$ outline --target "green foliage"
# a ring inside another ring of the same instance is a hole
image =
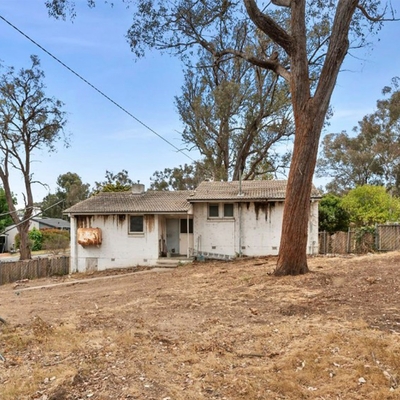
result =
[[[57,179],[57,189],[55,194],[49,194],[43,199],[41,208],[45,217],[58,218],[63,218],[63,210],[64,210],[79,202],[88,198],[90,191],[90,185],[83,183],[79,175],[71,172],[60,175]]]
[[[203,157],[203,164],[207,166],[209,175],[216,180],[239,180],[241,173],[244,179],[254,179],[260,174],[274,171],[283,164],[280,156],[277,161],[273,149],[283,141],[287,141],[294,131],[290,110],[291,105],[288,85],[269,71],[252,66],[247,61],[230,57],[221,58],[218,62],[218,68],[209,68],[213,63],[213,55],[208,49],[200,53],[200,59],[197,63],[196,68],[188,67],[185,73],[185,78],[181,96],[174,98],[181,119],[185,126],[182,136],[183,142],[192,148],[196,148]],[[264,45],[268,53],[273,51],[273,42],[265,40]],[[222,40],[229,40],[231,32],[221,32]],[[246,44],[250,47],[254,46],[251,36]]]
[[[325,194],[322,198],[319,204],[319,231],[326,231],[332,233],[339,231],[347,231],[350,221],[349,215],[347,211],[342,207],[341,202],[341,198],[333,194]]]
[[[0,78],[0,133],[1,137],[0,144],[0,177],[7,195],[7,201],[10,212],[16,210],[11,196],[12,184],[8,171],[13,169],[20,174],[20,179],[24,185],[24,192],[25,211],[21,219],[13,212],[13,222],[19,225],[19,230],[27,233],[34,204],[32,193],[32,184],[37,181],[34,177],[32,155],[40,150],[51,152],[56,150],[56,143],[61,139],[65,145],[68,145],[68,137],[64,130],[67,121],[66,114],[63,110],[63,103],[59,100],[45,95],[44,73],[40,68],[40,62],[37,56],[31,55],[31,68],[17,70],[13,67],[5,69]],[[24,234],[19,247],[21,259],[30,259],[30,243],[23,243],[27,239]]]
[[[65,230],[53,229],[42,229],[43,239],[43,244],[42,248],[48,251],[53,254],[58,254],[60,251],[65,252],[68,247],[69,247],[70,243],[70,235],[69,231]]]
[[[35,227],[28,232],[29,241],[29,245],[32,251],[47,250],[54,253],[57,250],[64,250],[69,247],[70,238],[70,234],[68,230],[52,229],[47,229],[39,230]],[[20,245],[20,236],[18,233],[15,238],[15,243],[17,249]]]
[[[327,185],[327,189],[336,193],[343,193],[355,187],[368,184],[377,185],[384,185],[389,189],[393,189],[395,194],[400,194],[400,97],[399,78],[393,78],[391,87],[384,87],[383,94],[389,97],[377,101],[376,111],[365,116],[354,129],[356,136],[350,136],[345,132],[337,134],[332,133],[325,136],[322,143],[322,153],[317,165],[317,176],[322,177],[332,176],[332,181]]]
[[[12,225],[13,221],[9,213],[9,209],[4,189],[0,186],[0,233],[4,231],[6,227]],[[16,199],[14,197],[14,203],[16,203]]]
[[[28,243],[30,250],[35,251],[37,251],[42,250],[43,240],[43,236],[42,231],[34,227],[33,229],[28,232],[29,243]],[[21,247],[21,242],[19,233],[18,233],[15,238],[15,245],[17,249]]]
[[[28,236],[31,242],[32,242],[31,249],[33,251],[35,251],[42,250],[43,238],[43,236],[42,231],[39,230],[35,228],[34,227],[31,231],[30,229]]]
[[[398,221],[400,217],[400,199],[392,196],[381,186],[364,185],[351,190],[343,197],[341,205],[350,214],[350,221],[354,223],[357,227],[373,225],[377,223],[394,222]]]
[[[164,171],[157,171],[153,174],[153,178],[150,178],[151,182],[150,189],[155,190],[193,190],[204,180],[209,177],[205,171],[204,164],[197,162],[190,165],[186,164],[183,166],[176,167],[172,169],[168,168],[164,169]]]
[[[129,177],[128,171],[124,169],[116,174],[115,174],[107,170],[105,176],[106,180],[102,182],[95,182],[95,186],[93,190],[92,195],[100,192],[118,192],[129,191],[134,183]]]

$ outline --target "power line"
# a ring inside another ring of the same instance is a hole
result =
[[[194,162],[196,161],[176,146],[143,122],[136,117],[126,109],[119,104],[83,77],[46,49],[38,43],[1,15],[0,14],[0,19],[1,19],[18,32],[48,55],[81,80],[88,85],[102,96],[112,103],[136,121],[165,142],[179,152]]]

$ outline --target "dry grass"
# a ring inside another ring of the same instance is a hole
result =
[[[275,261],[271,258],[247,259],[229,263],[201,263],[163,272],[143,272],[103,279],[83,281],[84,276],[34,281],[21,286],[7,285],[0,288],[0,313],[9,323],[0,330],[0,351],[7,360],[0,363],[1,400],[30,399],[54,400],[73,399],[168,399],[172,400],[203,399],[400,399],[400,278],[398,272],[400,253],[358,257],[310,259],[311,273],[304,276],[276,278],[270,275]],[[34,290],[28,288],[51,283],[65,284]]]

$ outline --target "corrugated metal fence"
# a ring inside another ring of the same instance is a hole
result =
[[[345,254],[352,253],[361,254],[376,251],[389,251],[400,250],[400,224],[377,224],[373,232],[364,231],[360,229],[349,230],[348,232],[338,232],[331,234],[325,231],[319,233],[319,254]]]
[[[56,275],[67,275],[69,272],[70,257],[66,256],[59,256],[61,257],[41,258],[23,261],[18,261],[0,262],[0,285],[13,282],[24,279],[32,279],[46,277]]]

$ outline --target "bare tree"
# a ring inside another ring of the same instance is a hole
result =
[[[6,195],[7,202],[13,221],[16,225],[19,233],[21,242],[20,249],[20,260],[31,259],[31,250],[29,245],[28,234],[34,203],[32,191],[32,184],[39,183],[33,179],[33,173],[31,169],[32,156],[35,151],[45,147],[50,151],[54,151],[56,141],[63,137],[67,144],[67,139],[64,134],[64,127],[66,123],[65,113],[61,110],[63,103],[53,98],[46,97],[44,92],[45,86],[43,82],[44,74],[40,67],[40,60],[35,56],[31,56],[32,66],[28,69],[22,69],[17,73],[13,67],[9,68],[0,78],[0,132],[1,136],[0,147],[1,156],[0,163],[0,175]],[[10,172],[12,168],[20,172],[24,185],[23,199],[24,203],[24,212],[22,216],[18,215],[13,197],[10,179]]]

